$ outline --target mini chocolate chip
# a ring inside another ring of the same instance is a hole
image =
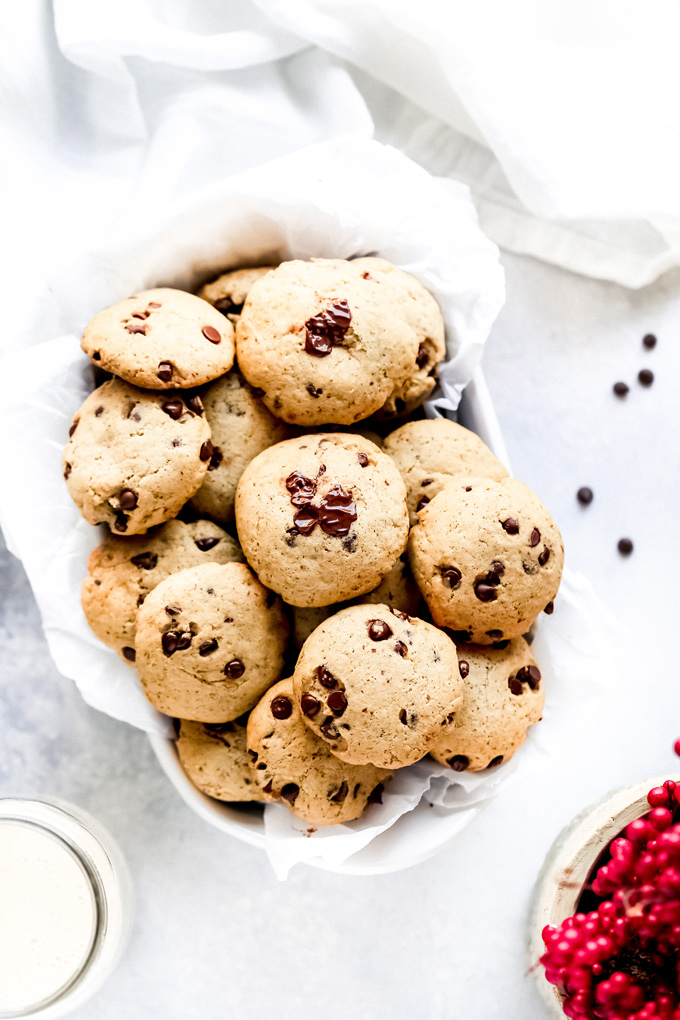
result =
[[[204,657],[209,655],[213,652],[216,651],[218,647],[218,643],[216,639],[209,639],[201,644],[199,648],[199,656]]]
[[[149,302],[148,306],[147,307],[151,309],[158,309],[162,307],[161,303],[155,302]]]
[[[71,425],[68,432],[69,438],[72,437],[76,430],[79,423],[79,419],[75,419]]]
[[[225,675],[230,679],[238,679],[245,673],[245,665],[241,660],[236,658],[227,663],[224,669]]]
[[[95,411],[95,416],[98,417],[103,413],[105,409],[103,406],[99,406]]]
[[[312,695],[310,694],[306,693],[301,696],[301,708],[304,715],[311,718],[317,714],[321,707],[321,702]]]
[[[319,683],[327,689],[333,689],[337,684],[337,680],[324,665],[321,665],[316,668],[316,676]]]
[[[355,553],[357,546],[357,537],[355,533],[351,533],[343,538],[342,539],[342,544],[343,550],[349,553]]]
[[[408,650],[406,644],[400,641],[397,641],[394,647],[395,651],[401,656],[405,658],[407,657]]]
[[[369,638],[374,641],[381,641],[385,640],[391,636],[393,632],[387,623],[379,619],[369,620],[367,625]]]
[[[647,349],[651,350],[656,346],[657,340],[656,335],[650,333],[645,335],[642,340],[643,346]]]
[[[554,603],[555,602],[551,601],[545,606],[544,611],[546,615],[551,615],[554,611]]]
[[[448,760],[448,764],[454,771],[461,772],[466,770],[469,766],[470,762],[468,757],[464,755],[456,755],[449,759]]]
[[[541,566],[545,566],[549,559],[550,555],[550,549],[545,546],[538,558],[538,561]]]
[[[311,382],[307,384],[306,389],[307,391],[313,398],[318,399],[320,395],[324,392],[320,389],[316,390],[318,389]]]
[[[617,396],[622,397],[626,396],[629,391],[629,387],[624,381],[618,381],[613,386],[613,391]]]
[[[346,709],[348,704],[345,692],[337,690],[339,691],[333,691],[328,697],[327,702],[328,706],[336,716],[341,716]]]
[[[486,768],[492,768],[500,765],[503,761],[504,755],[498,755],[491,760]]]
[[[365,467],[369,465],[369,460],[368,456],[364,453],[358,453],[357,456],[357,460],[361,467]]]
[[[189,631],[179,632],[177,637],[176,650],[185,650],[190,647],[194,635]]]
[[[471,632],[468,630],[452,630],[451,635],[454,642],[461,643],[465,643],[470,640]]]
[[[466,486],[465,489],[466,492],[468,492],[472,491],[472,486]]]
[[[319,466],[318,473],[318,477],[319,477],[326,473],[326,467],[323,463]]]
[[[176,448],[182,445],[182,440],[178,438],[173,438],[172,443],[173,448]]]
[[[258,752],[255,751],[249,748],[247,750],[248,755],[250,755],[253,763],[257,762],[258,756],[259,758]]]
[[[634,548],[632,540],[628,538],[623,538],[619,540],[617,547],[621,554],[626,556],[631,554]]]
[[[204,337],[214,344],[218,344],[221,343],[222,337],[218,330],[209,325],[202,328],[202,333]]]
[[[213,471],[217,469],[222,462],[223,458],[222,452],[220,448],[215,446],[208,466],[208,471]]]
[[[210,460],[213,454],[214,450],[211,440],[206,440],[202,445],[200,449],[200,460],[204,462]]]
[[[496,587],[483,581],[477,581],[474,586],[474,591],[477,598],[483,602],[488,602],[495,601],[497,597]]]
[[[173,365],[169,362],[163,361],[158,364],[157,377],[164,382],[168,382],[172,380],[173,374]]]
[[[339,732],[332,716],[328,716],[320,726],[320,730],[328,740],[334,740],[338,738]]]
[[[187,407],[197,415],[202,416],[204,408],[201,400],[199,396],[194,396],[186,398],[186,403]]]
[[[180,615],[183,609],[177,604],[172,605],[166,605],[165,610],[166,614],[172,617]]]
[[[287,530],[286,534],[285,539],[286,544],[291,547],[294,547],[298,536],[300,534],[297,528],[292,528]]]
[[[541,679],[541,672],[537,665],[527,665],[518,670],[517,675],[518,680],[529,683],[532,689],[536,689]]]
[[[487,578],[488,583],[498,583],[499,579],[503,577],[505,573],[505,569],[504,565],[501,561],[493,560],[491,565],[491,569]],[[493,578],[497,579],[494,582]]]
[[[439,567],[442,578],[442,583],[447,587],[455,591],[460,586],[462,579],[462,573],[458,568],[445,566],[446,567]]]
[[[158,557],[156,554],[149,552],[145,552],[131,558],[130,562],[141,569],[148,570],[154,569],[157,565]]]
[[[70,463],[66,463],[65,467],[64,468],[63,475],[64,479],[68,479],[72,471],[72,466]]]
[[[469,674],[470,669],[469,664],[466,660],[459,660],[459,670],[461,678],[465,679]]]
[[[369,796],[366,803],[372,804],[377,803],[382,805],[382,795],[384,791],[384,784],[379,783],[374,789]]]
[[[430,502],[430,498],[426,495],[422,495],[419,500],[416,507],[416,511],[418,512],[426,505]]]
[[[132,313],[132,318],[136,318],[142,320],[148,318],[150,313],[147,311],[142,312],[138,312]]]
[[[122,653],[125,659],[131,662],[134,662],[136,658],[136,650],[132,647],[127,646],[122,648]]]
[[[415,728],[418,720],[417,713],[402,708],[399,715],[400,722],[410,728]]]
[[[508,680],[508,686],[510,690],[513,695],[518,696],[523,693],[523,686],[521,682],[517,677],[511,676]]]
[[[271,712],[274,717],[282,720],[290,717],[292,710],[292,703],[288,697],[280,695],[274,698],[270,705]]]
[[[372,281],[373,279],[368,271],[364,271],[361,275],[363,279]]]
[[[92,353],[92,359],[96,361],[100,361],[101,360],[101,356],[100,352],[96,351]]]
[[[503,634],[502,630],[496,629],[486,630],[486,635],[492,639],[492,641],[497,641],[503,638]]]
[[[529,543],[532,548],[536,547],[539,543],[541,538],[541,534],[538,528],[534,528],[531,534]]]
[[[347,782],[343,780],[340,787],[331,795],[329,793],[329,800],[337,803],[342,802],[346,799],[348,792],[348,786]]]
[[[395,616],[401,620],[405,622],[410,622],[410,617],[405,613],[397,609],[390,607],[390,612]]]
[[[140,322],[131,322],[124,325],[127,332],[133,334],[137,334],[146,335],[146,325]]]
[[[294,803],[299,794],[300,790],[299,786],[294,783],[286,783],[281,790],[281,797],[289,803]]]
[[[119,491],[118,499],[119,507],[124,510],[131,510],[137,507],[138,501],[137,493],[134,490],[126,488]]]
[[[129,519],[128,515],[119,510],[115,514],[114,525],[114,529],[121,532],[125,532],[127,529]]]
[[[594,495],[592,489],[588,487],[581,487],[577,492],[577,499],[580,504],[584,506],[588,505],[592,502]]]
[[[162,410],[174,420],[176,420],[180,418],[184,411],[184,405],[182,399],[172,399],[174,400],[167,401],[162,404]]]
[[[208,537],[204,538],[195,539],[195,544],[200,551],[208,551],[213,548],[219,543],[221,539],[217,537]]]
[[[161,642],[164,654],[169,657],[177,650],[178,632],[174,631],[168,631],[162,635]]]
[[[416,360],[417,367],[421,369],[427,365],[429,361],[429,356],[426,345],[424,343],[420,343],[418,350]]]
[[[638,379],[641,385],[647,387],[651,386],[654,380],[654,375],[652,371],[648,369],[642,369],[638,374]]]

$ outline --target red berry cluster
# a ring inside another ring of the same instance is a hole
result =
[[[680,786],[670,780],[648,792],[649,813],[629,824],[623,834],[610,842],[605,863],[598,867],[591,887],[598,909],[568,917],[559,927],[546,926],[542,934],[546,949],[541,959],[548,980],[564,992],[563,1011],[567,1017],[589,1020],[680,1020]]]

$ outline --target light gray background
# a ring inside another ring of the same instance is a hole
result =
[[[489,340],[484,366],[516,475],[538,491],[562,527],[570,567],[583,571],[626,630],[634,678],[574,732],[571,752],[552,772],[516,783],[435,859],[401,873],[373,878],[350,878],[299,867],[283,885],[275,880],[264,854],[212,829],[185,808],[160,770],[143,735],[88,708],[49,660],[36,607],[20,565],[5,551],[0,561],[2,600],[0,642],[0,795],[56,795],[85,807],[105,823],[121,845],[132,871],[137,900],[136,924],[127,954],[105,989],[74,1016],[81,1020],[220,1020],[224,1017],[345,1020],[348,1015],[383,1020],[541,1020],[545,1013],[526,974],[524,922],[532,884],[553,837],[578,810],[615,786],[677,767],[670,747],[680,732],[680,687],[673,643],[677,631],[678,543],[680,492],[680,275],[670,274],[640,293],[578,277],[526,258],[505,255],[509,298]],[[595,502],[585,510],[576,504],[575,490],[586,483],[595,490]],[[637,370],[651,366],[657,379],[649,391],[636,384]],[[634,556],[624,560],[615,549],[622,534],[635,540]],[[629,381],[632,393],[621,402],[610,391],[617,378]],[[640,337],[651,330],[660,337],[656,351],[644,352]]]

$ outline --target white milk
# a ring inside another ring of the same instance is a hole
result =
[[[65,842],[43,829],[21,821],[0,819],[0,1017],[10,1015],[53,999],[72,982],[82,970],[92,950],[97,924],[97,909],[90,880],[81,863]]]

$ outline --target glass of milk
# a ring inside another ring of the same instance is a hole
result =
[[[34,1017],[49,1020],[68,1015],[93,995],[109,976],[123,952],[130,928],[132,909],[131,882],[123,857],[108,833],[95,820],[80,809],[58,801],[0,798],[0,1018]]]

